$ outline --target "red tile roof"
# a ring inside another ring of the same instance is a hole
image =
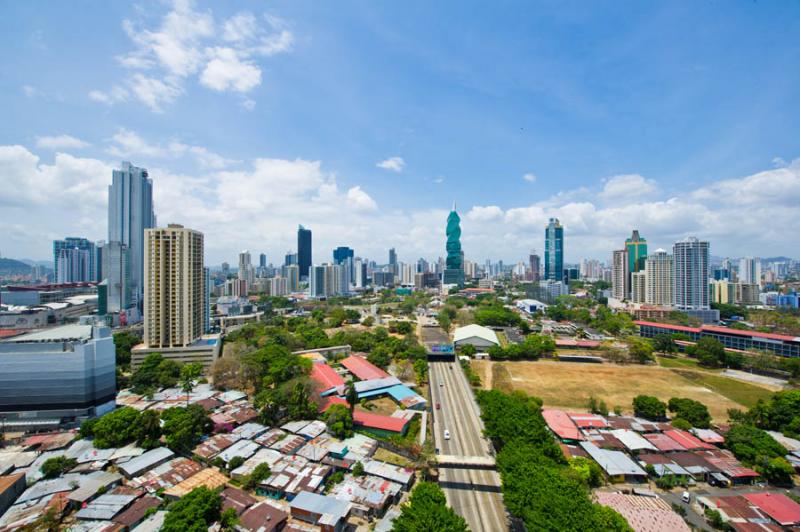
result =
[[[584,438],[575,424],[565,411],[553,409],[542,409],[542,415],[549,428],[561,439],[576,440],[584,440]]]
[[[353,355],[341,360],[341,364],[357,377],[362,380],[369,380],[389,377],[390,375],[381,369],[367,361],[364,357]]]
[[[725,327],[710,325],[703,325],[700,327],[693,327],[646,321],[634,321],[635,324],[641,326],[650,326],[672,330],[676,331],[687,332],[698,334],[704,332],[723,334],[756,338],[760,338],[776,340],[788,342],[795,342],[799,341],[797,337],[777,334],[746,330],[742,330]]]
[[[401,418],[387,416],[355,410],[353,417],[354,424],[370,428],[395,432],[401,433],[404,429],[409,420]]]
[[[762,510],[782,526],[791,526],[800,523],[800,505],[781,493],[768,492],[766,493],[756,493],[742,494],[747,500]]]
[[[674,429],[665,431],[664,434],[673,440],[679,445],[688,450],[703,449],[716,449],[716,447],[710,444],[703,442],[690,433],[686,431],[678,429]]]
[[[569,413],[568,415],[577,426],[581,428],[604,428],[608,426],[607,421],[600,415],[584,413]]]
[[[344,381],[340,375],[330,366],[323,362],[320,362],[312,364],[311,378],[322,385],[324,390],[344,386]]]
[[[666,435],[657,433],[649,433],[642,436],[655,446],[658,450],[663,452],[674,451],[684,451],[687,449],[673,438],[671,438]]]
[[[325,397],[325,402],[320,406],[319,411],[322,412],[326,411],[335,404],[340,404],[348,407],[348,403],[345,399],[335,396]]]
[[[639,326],[651,326],[669,329],[679,331],[695,333],[699,334],[703,330],[699,328],[664,323],[645,321],[634,321],[635,324]]]

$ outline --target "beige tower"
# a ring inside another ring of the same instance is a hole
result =
[[[145,229],[144,264],[144,344],[150,348],[187,347],[199,339],[203,332],[204,278],[204,261],[203,234],[176,224],[171,224],[166,228]]]

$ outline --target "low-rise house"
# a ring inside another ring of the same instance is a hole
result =
[[[235,443],[240,439],[239,436],[231,434],[217,434],[202,442],[195,448],[193,452],[196,456],[205,460],[210,461],[220,453]]]
[[[681,516],[674,512],[666,502],[656,497],[644,497],[619,493],[597,492],[596,496],[598,503],[614,509],[624,517],[635,532],[647,532],[665,530],[672,532],[690,532],[690,529]]]
[[[121,474],[101,471],[97,471],[83,476],[82,475],[79,487],[68,495],[68,499],[73,506],[80,507],[95,498],[100,490],[106,491],[110,488],[119,484],[123,478]]]
[[[5,512],[25,490],[26,486],[25,473],[18,473],[5,476],[0,476],[0,516],[2,516]]]
[[[270,448],[286,455],[291,455],[295,453],[306,443],[306,439],[304,437],[297,435],[287,435],[286,437],[273,443],[269,448]]]
[[[316,362],[312,364],[312,370],[310,376],[317,384],[322,397],[334,394],[343,395],[345,386],[344,380],[331,366],[327,365],[324,360],[320,362]]]
[[[197,487],[204,486],[210,489],[215,489],[225,485],[228,481],[228,477],[214,468],[206,468],[193,476],[168,489],[164,493],[165,496],[172,499],[178,499],[189,493]]]
[[[717,448],[713,445],[701,441],[692,434],[686,431],[678,429],[673,429],[669,430],[665,430],[664,434],[675,441],[687,450],[712,450]]]
[[[258,444],[250,440],[240,440],[235,443],[220,453],[217,457],[223,460],[226,464],[235,457],[240,457],[246,460],[252,456],[260,447]]]
[[[239,518],[238,528],[242,529],[247,532],[275,532],[283,530],[290,514],[277,504],[269,500],[264,500],[246,510]]]
[[[81,520],[110,520],[121,513],[133,503],[138,498],[134,495],[124,495],[107,493],[100,496],[86,506],[80,509],[75,515],[76,519]]]
[[[623,443],[629,452],[656,451],[657,449],[655,445],[634,431],[625,429],[615,429],[610,431],[613,436]]]
[[[254,439],[255,442],[265,447],[269,447],[276,442],[282,439],[286,436],[286,432],[278,428],[272,428],[267,431]]]
[[[398,501],[402,491],[402,485],[382,478],[369,475],[358,477],[347,475],[344,480],[333,487],[329,494],[333,497],[353,503],[352,513],[364,518],[376,517],[380,518],[390,506]]]
[[[164,463],[172,458],[174,454],[171,450],[165,447],[160,447],[151,450],[124,463],[119,465],[119,470],[129,479],[140,475]]]
[[[350,503],[331,497],[308,492],[301,492],[290,503],[292,517],[320,527],[321,532],[340,532],[345,530],[347,519],[350,513],[351,507]]]
[[[332,473],[332,468],[326,465],[307,465],[300,467],[286,461],[282,461],[273,466],[272,475],[260,483],[257,489],[257,493],[277,499],[284,498],[291,500],[301,491],[314,492],[321,491],[327,478]]]
[[[259,464],[266,463],[271,468],[279,461],[283,459],[284,455],[272,449],[260,448],[254,455],[249,458],[239,467],[230,472],[233,479],[239,480],[251,474]]]
[[[143,488],[150,493],[154,493],[161,489],[168,489],[190,478],[204,469],[201,464],[193,460],[184,457],[180,457],[156,467],[144,474],[134,478],[129,481],[128,485]]]
[[[544,419],[549,429],[562,441],[573,443],[585,439],[578,428],[569,416],[562,410],[544,408],[541,412]]]
[[[367,460],[362,463],[365,473],[389,480],[399,484],[406,490],[410,487],[414,478],[414,470],[409,468],[404,468],[376,460]]]
[[[243,439],[251,440],[267,431],[268,427],[255,422],[248,422],[236,428],[231,433]]]
[[[314,420],[309,423],[295,433],[304,437],[308,440],[314,439],[324,433],[327,429],[327,424],[320,420]]]
[[[239,516],[249,508],[257,503],[259,499],[257,499],[245,491],[228,485],[221,493],[222,503],[222,511],[232,507]]]
[[[359,427],[377,436],[388,437],[399,434],[406,434],[410,421],[406,419],[367,412],[356,409],[353,414],[353,422],[354,426]]]
[[[646,480],[647,476],[646,472],[628,457],[625,453],[618,451],[611,451],[599,448],[591,442],[581,442],[580,445],[594,461],[598,463],[608,477],[613,482],[640,482]]]

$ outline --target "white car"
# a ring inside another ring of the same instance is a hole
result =
[[[442,386],[444,386],[444,382],[441,380],[440,379],[439,384],[440,388]]]
[[[445,440],[449,440],[450,438],[450,434],[449,430],[444,430],[444,438]]]

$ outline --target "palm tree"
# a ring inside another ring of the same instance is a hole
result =
[[[352,380],[347,383],[346,397],[349,407],[351,416],[353,415],[355,406],[358,401],[358,395],[355,389],[354,383]]]

